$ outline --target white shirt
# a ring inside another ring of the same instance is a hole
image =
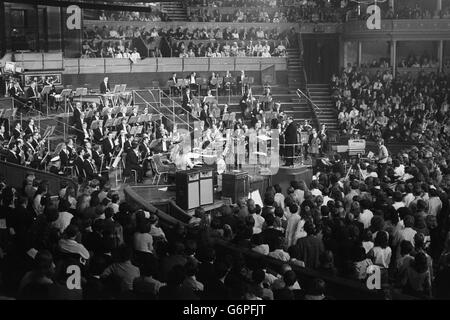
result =
[[[134,235],[134,249],[137,251],[145,252],[149,252],[149,253],[153,252],[153,237],[148,233],[142,233],[136,232]]]
[[[70,223],[73,217],[73,216],[71,213],[67,212],[59,212],[59,215],[56,221],[52,222],[52,226],[56,228],[62,233]]]
[[[374,264],[377,265],[381,266],[388,269],[392,255],[392,251],[390,247],[389,246],[385,248],[384,249],[380,247],[375,247],[372,249],[374,256]]]
[[[312,195],[316,197],[318,196],[322,196],[322,192],[318,189],[311,189],[310,191]]]
[[[280,193],[276,193],[274,197],[274,200],[280,207],[284,209],[285,205],[284,204],[285,199],[284,195]]]
[[[294,244],[295,244],[295,235],[298,225],[301,220],[301,219],[300,215],[295,213],[291,215],[287,221],[286,232],[286,236],[285,236],[287,244],[288,248],[289,247]]]
[[[268,254],[268,256],[269,256],[276,259],[281,260],[286,262],[290,260],[290,255],[286,252],[281,249],[276,249]]]
[[[431,197],[428,202],[429,207],[428,212],[428,214],[435,216],[437,216],[441,210],[442,208],[442,202],[439,197]]]
[[[264,225],[265,219],[261,215],[257,214],[252,214],[252,216],[254,219],[255,223],[253,229],[253,234],[257,234],[261,233],[263,225]]]
[[[401,202],[395,202],[393,205],[393,207],[397,210],[402,207],[405,207],[405,205],[403,201],[399,201]]]
[[[405,240],[411,242],[414,247],[414,243],[415,245],[414,237],[417,232],[413,229],[409,227],[408,227],[399,231],[399,243],[403,240]]]
[[[370,210],[366,209],[360,214],[360,215],[358,219],[359,222],[363,223],[365,229],[369,228],[371,224],[371,220],[373,216],[373,214]]]

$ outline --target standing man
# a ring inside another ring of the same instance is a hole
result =
[[[378,156],[378,175],[380,179],[384,178],[386,171],[387,163],[389,154],[387,149],[385,145],[384,144],[384,139],[379,139],[378,142],[379,153]]]
[[[107,77],[105,77],[103,81],[100,85],[100,93],[103,94],[109,93],[110,91],[109,78]]]
[[[285,148],[285,159],[286,157],[285,165],[288,166],[293,166],[294,162],[293,164],[295,153],[295,148],[294,144],[298,144],[297,128],[293,120],[293,116],[290,116],[287,121],[287,126],[284,134],[285,136],[285,144],[287,145]]]

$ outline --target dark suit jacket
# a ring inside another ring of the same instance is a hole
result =
[[[69,161],[69,157],[67,153],[62,150],[61,150],[59,154],[60,159],[61,163],[61,165],[62,167],[67,166],[70,164]]]
[[[124,147],[124,151],[125,153],[129,153],[133,151],[132,150],[131,143],[127,140],[126,142],[125,140]]]
[[[17,156],[16,154],[11,151],[9,151],[6,157],[6,162],[14,163],[16,164],[20,164],[20,160]]]
[[[79,176],[80,175],[84,177],[85,176],[84,169],[84,160],[77,156],[75,160],[74,159],[74,164],[77,168],[79,172]]]
[[[84,163],[83,168],[85,172],[87,178],[89,179],[93,179],[98,177],[98,175],[94,172],[94,168],[92,167],[90,162],[87,160],[85,160]]]
[[[285,134],[285,140],[286,144],[294,144],[298,143],[297,130],[297,128],[294,122],[291,122],[286,129]]]
[[[16,129],[13,129],[12,134],[14,138],[14,139],[18,140],[16,139],[20,138],[21,132]]]
[[[103,94],[107,93],[107,89],[110,90],[110,89],[109,81],[106,86],[105,83],[102,81],[100,85],[100,93]]]
[[[109,157],[109,154],[113,152],[114,146],[114,142],[112,141],[111,140],[112,144],[110,142],[108,138],[107,138],[103,140],[102,145],[102,151],[105,155],[105,157]]]
[[[132,168],[138,166],[139,166],[138,158],[136,154],[131,148],[129,152],[127,152],[126,161],[126,167],[128,168]]]

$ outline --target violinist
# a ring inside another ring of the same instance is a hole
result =
[[[31,134],[27,134],[24,138],[24,142],[23,149],[25,156],[25,162],[31,166],[32,168],[36,168],[39,166],[40,160],[38,159],[38,155],[37,150],[33,147],[32,142],[33,138]]]
[[[130,130],[129,129],[129,125],[127,125],[127,118],[123,117],[125,118],[122,118],[121,124],[118,125],[117,130],[117,131],[121,132],[123,131],[127,134],[128,134]]]
[[[39,139],[40,139],[40,135],[39,132],[34,132],[32,137],[33,137],[32,141],[31,143],[36,150],[40,147],[42,143]]]
[[[104,155],[106,163],[109,164],[112,158],[115,145],[114,146],[113,136],[113,132],[109,132],[106,139],[103,140],[102,145],[102,151]]]
[[[124,153],[127,153],[132,150],[132,145],[134,138],[134,136],[130,134],[126,134],[126,140],[123,145]]]
[[[34,120],[32,117],[29,121],[28,125],[25,129],[25,134],[33,135],[36,130],[37,132],[37,130],[34,125]]]
[[[13,136],[15,140],[20,139],[23,135],[23,134],[20,122],[17,122],[12,132],[12,136]]]

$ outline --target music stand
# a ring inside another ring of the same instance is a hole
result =
[[[48,86],[44,86],[41,92],[41,95],[45,95],[46,97],[46,105],[47,115],[48,117],[49,104],[48,106],[49,102],[49,98],[48,97],[50,92],[52,88],[50,85],[46,85]]]
[[[139,118],[139,116],[131,116],[129,119],[128,124],[131,125],[135,124],[138,120]]]
[[[103,126],[103,120],[94,120],[96,121],[92,121],[91,126],[92,127],[89,129],[94,130],[98,129],[98,128]]]
[[[112,93],[119,93],[120,91],[121,85],[117,84],[119,85],[115,85],[114,89]]]
[[[108,119],[105,124],[105,127],[113,127],[114,125],[115,119],[113,118],[109,119]]]
[[[61,92],[61,96],[64,100],[64,113],[68,113],[67,105],[67,101],[69,98],[72,92],[72,89],[63,89]]]

